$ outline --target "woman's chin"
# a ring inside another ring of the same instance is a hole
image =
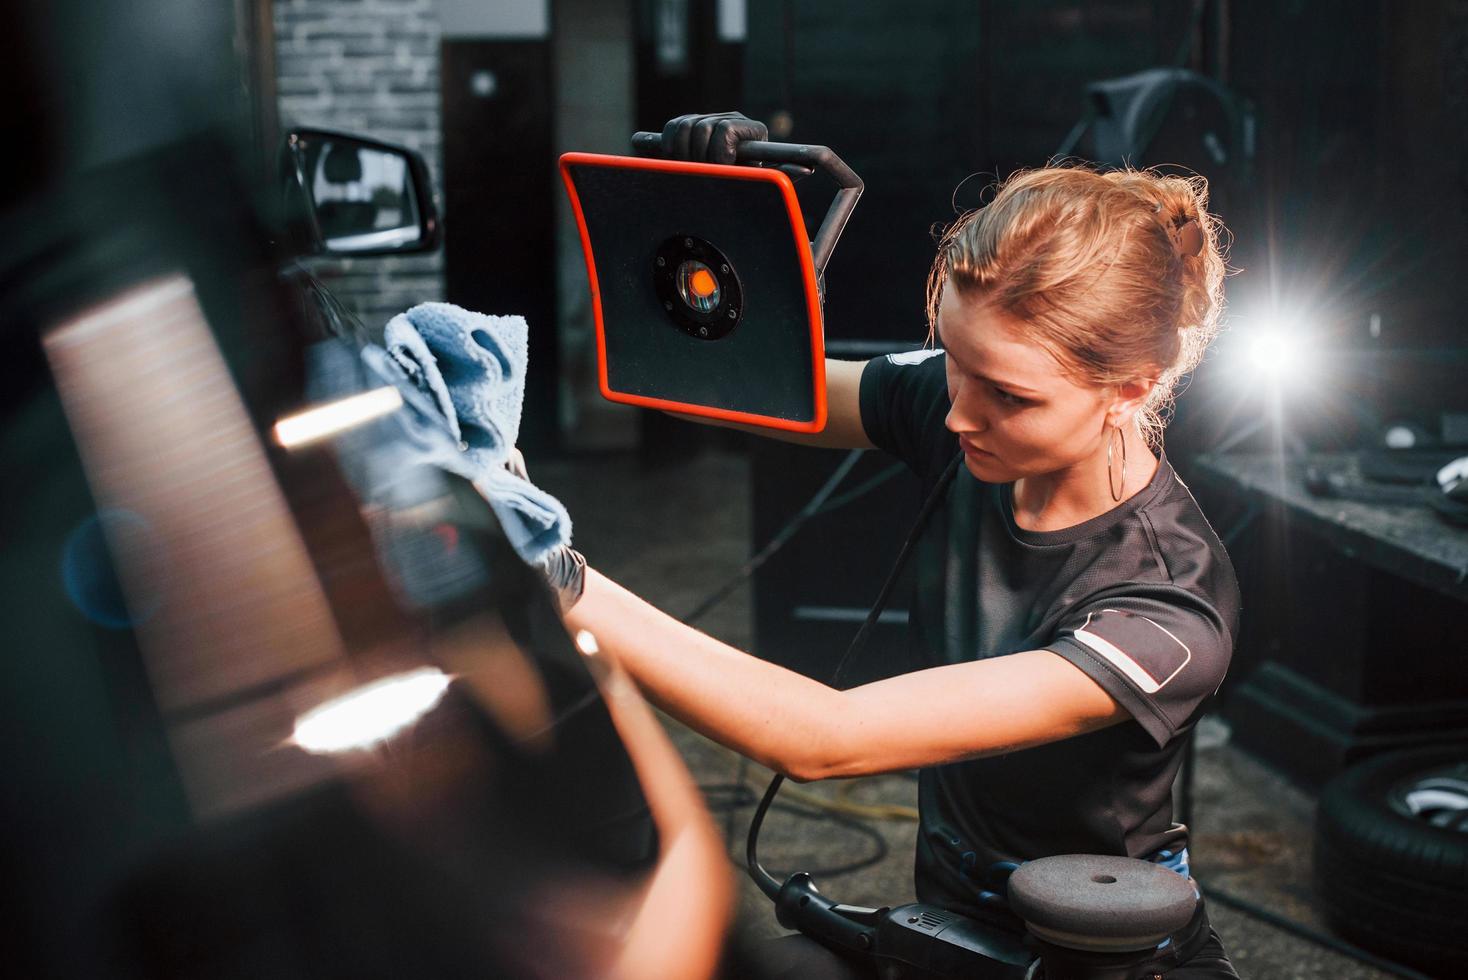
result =
[[[1007,469],[996,456],[989,452],[965,450],[964,455],[965,466],[971,474],[984,482],[993,483],[1009,482],[1012,477],[1007,474]]]

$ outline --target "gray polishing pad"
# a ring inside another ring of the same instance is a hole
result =
[[[1150,948],[1186,925],[1193,915],[1199,898],[1191,881],[1157,864],[1131,858],[1095,855],[1059,855],[1027,862],[1014,871],[1007,884],[1010,905],[1037,937],[1068,948],[1121,950]]]

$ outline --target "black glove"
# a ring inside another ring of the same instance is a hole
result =
[[[662,153],[667,158],[722,164],[735,164],[738,143],[746,141],[768,141],[768,129],[764,123],[747,117],[737,111],[708,114],[686,114],[667,121],[662,132]]]
[[[564,616],[579,599],[584,591],[586,560],[580,552],[568,545],[564,545],[549,552],[539,563],[534,566],[555,593],[560,612]],[[525,465],[524,458],[518,448],[513,448],[505,464],[505,468],[522,479],[531,482]]]

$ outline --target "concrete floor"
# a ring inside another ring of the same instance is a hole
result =
[[[651,468],[640,465],[633,453],[608,452],[530,464],[535,481],[564,501],[574,519],[574,540],[593,566],[673,615],[683,614],[735,572],[750,552],[748,466],[743,454],[720,449],[705,451],[686,461]],[[1324,932],[1310,889],[1311,798],[1228,744],[1227,726],[1210,718],[1200,730],[1192,853],[1194,872],[1205,889],[1218,888]],[[810,811],[806,818],[779,809],[768,818],[761,839],[761,861],[776,872],[834,868],[883,857],[858,870],[816,875],[824,893],[851,904],[893,905],[912,900],[911,868],[916,824],[902,820],[839,822]],[[1392,976],[1214,901],[1209,912],[1242,977],[1351,980]],[[744,840],[753,805],[741,804],[728,789],[741,772],[737,757],[669,719],[669,730],[731,836],[730,855],[742,869]],[[748,587],[740,588],[699,624],[707,633],[744,650],[753,646]],[[915,782],[905,775],[860,780],[845,788],[851,802],[915,805]],[[754,936],[782,934],[767,900],[742,873],[740,926]],[[751,763],[745,777],[757,798],[770,773]],[[796,788],[834,799],[841,784],[823,782]]]

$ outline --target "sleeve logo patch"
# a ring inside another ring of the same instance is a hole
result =
[[[888,354],[887,358],[893,365],[908,366],[919,364],[930,358],[944,353],[943,349],[935,348],[931,349],[921,349],[905,352]]]
[[[1156,693],[1177,676],[1191,660],[1191,649],[1173,633],[1147,617],[1123,610],[1103,609],[1088,614],[1085,624],[1073,632],[1074,638],[1107,661],[1147,694]]]

